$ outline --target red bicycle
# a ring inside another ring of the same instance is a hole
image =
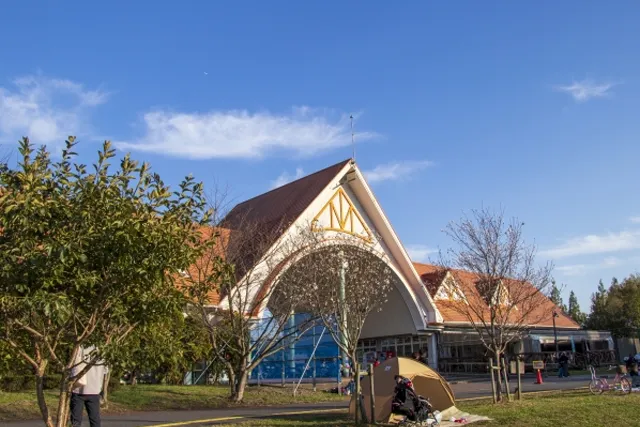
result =
[[[592,394],[598,395],[603,393],[606,391],[614,391],[623,394],[629,394],[632,390],[632,386],[631,382],[624,371],[619,368],[611,384],[608,382],[606,377],[598,377],[594,367],[590,365],[591,377],[591,381],[589,385],[589,389]],[[610,365],[609,370],[614,369]]]

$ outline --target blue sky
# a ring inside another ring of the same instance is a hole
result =
[[[89,162],[101,139],[108,138],[150,163],[171,184],[190,172],[210,186],[227,185],[234,200],[241,201],[300,174],[309,173],[351,156],[348,115],[356,115],[357,163],[367,172],[374,191],[403,242],[418,259],[427,259],[429,251],[449,244],[441,229],[464,211],[484,205],[502,208],[526,222],[526,235],[541,247],[540,259],[553,259],[556,279],[576,291],[585,310],[600,278],[623,277],[638,270],[640,255],[639,141],[640,129],[640,3],[629,0],[613,2],[569,1],[399,2],[365,1],[341,2],[245,1],[223,2],[63,2],[25,0],[4,3],[0,23],[0,143],[9,148],[20,135],[30,135],[34,142],[57,146],[69,133],[80,136],[82,159]]]

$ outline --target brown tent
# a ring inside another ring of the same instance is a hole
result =
[[[412,380],[416,393],[430,399],[435,410],[443,411],[455,405],[454,393],[446,380],[430,367],[412,359],[400,357],[387,360],[374,369],[375,407],[375,421],[380,422],[388,422],[391,414],[391,404],[396,383],[394,379],[395,374]],[[362,392],[365,411],[368,419],[370,419],[370,394],[370,382],[366,376],[362,382]],[[355,410],[355,402],[352,398],[349,412],[353,414]]]

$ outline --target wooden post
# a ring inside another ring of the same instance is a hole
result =
[[[521,375],[522,374],[521,367],[521,358],[519,355],[516,359],[517,380],[517,400],[521,400],[522,392],[521,393],[522,388]]]
[[[375,406],[375,398],[374,375],[374,368],[373,364],[370,364],[368,369],[370,385],[370,414],[369,424],[376,424],[376,420],[375,413],[376,413]]]
[[[354,363],[355,373],[355,387],[354,396],[356,404],[355,409],[355,424],[359,426],[361,406],[360,391],[360,364],[357,362]]]
[[[282,356],[281,377],[281,385],[284,389],[286,380],[285,365],[285,352],[283,348],[282,352]]]
[[[506,392],[507,396],[507,401],[511,403],[511,395],[510,388],[508,380],[508,375],[506,367],[506,358],[502,357],[502,366]]]
[[[493,403],[497,403],[496,382],[494,368],[493,358],[489,358],[491,378],[492,393]]]
[[[315,393],[317,391],[316,380],[316,355],[314,350],[312,361],[313,365],[312,374],[312,389]],[[314,349],[317,349],[316,344],[316,338],[315,331],[315,327],[312,329],[313,333],[313,341]]]
[[[341,392],[342,386],[342,379],[341,375],[342,367],[340,363],[341,358],[340,360],[339,355],[337,359],[336,357],[337,367],[338,365],[337,374],[337,391],[338,395],[342,395],[342,390]]]

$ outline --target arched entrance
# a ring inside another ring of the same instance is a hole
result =
[[[431,336],[418,333],[425,319],[415,316],[418,311],[410,290],[387,257],[373,248],[342,238],[327,241],[322,245],[288,261],[273,282],[273,295],[266,303],[266,309],[262,312],[272,315],[281,311],[277,301],[282,300],[279,294],[297,292],[301,299],[292,318],[292,328],[298,322],[304,322],[311,316],[318,316],[318,325],[291,340],[285,349],[269,357],[252,376],[254,380],[271,381],[305,378],[337,378],[347,355],[356,357],[360,363],[373,363],[375,359],[381,360],[398,355],[409,356],[414,352],[423,351],[424,355],[435,354],[435,348],[428,348],[436,342],[430,340]]]

